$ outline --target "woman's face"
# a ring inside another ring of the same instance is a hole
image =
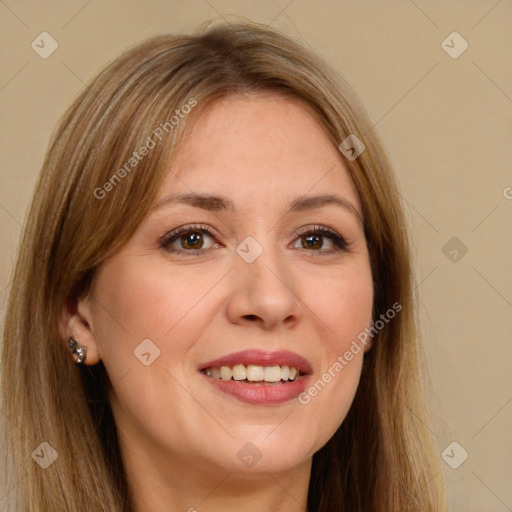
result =
[[[354,351],[352,342],[371,322],[373,287],[359,198],[340,154],[308,111],[298,104],[273,95],[229,98],[214,102],[200,114],[183,143],[156,200],[154,208],[127,243],[98,270],[90,295],[80,302],[78,311],[91,336],[79,340],[100,355],[112,383],[110,398],[125,458],[134,462],[149,458],[158,467],[230,472],[245,474],[284,471],[310,462],[311,456],[329,440],[346,416],[358,385],[365,350]]]

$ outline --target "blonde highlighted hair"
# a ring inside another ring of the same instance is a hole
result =
[[[1,387],[4,418],[3,441],[9,497],[16,512],[125,512],[133,510],[107,394],[109,383],[104,364],[77,368],[59,334],[58,320],[66,303],[70,308],[87,291],[99,266],[127,241],[148,212],[183,135],[208,103],[227,95],[273,93],[293,99],[308,107],[336,146],[352,133],[363,141],[367,149],[355,160],[344,159],[361,199],[374,284],[374,319],[398,302],[403,309],[376,334],[372,349],[365,356],[360,384],[348,416],[330,441],[314,455],[308,497],[308,512],[444,512],[446,508],[438,461],[423,398],[422,356],[417,334],[410,255],[402,210],[391,164],[366,112],[350,87],[316,56],[278,32],[257,25],[244,23],[214,26],[192,36],[159,35],[129,50],[104,69],[74,102],[61,121],[44,161],[21,239],[6,312],[3,336]],[[159,126],[192,100],[195,107],[166,133],[165,143],[157,144],[120,181],[112,179]],[[58,459],[45,470],[34,462],[30,454],[44,441],[58,451]],[[109,191],[102,199],[98,190]]]

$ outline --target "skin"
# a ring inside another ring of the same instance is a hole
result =
[[[96,274],[90,294],[80,300],[76,311],[63,314],[62,331],[64,340],[70,335],[88,347],[88,365],[103,360],[111,382],[110,399],[120,437],[121,448],[137,511],[296,511],[305,510],[313,454],[327,442],[347,415],[359,382],[364,351],[359,352],[306,406],[294,399],[279,405],[249,405],[215,389],[197,369],[202,363],[245,349],[288,350],[307,358],[313,369],[312,384],[349,348],[352,341],[370,324],[373,298],[371,269],[362,225],[360,200],[341,156],[313,116],[303,106],[275,95],[255,95],[218,100],[202,112],[184,141],[154,204],[172,193],[200,193],[225,196],[234,203],[235,211],[209,211],[185,204],[167,204],[151,212],[128,241]],[[175,228],[192,224],[209,225],[212,235],[204,235],[201,253],[190,255],[190,236],[179,237],[171,244],[179,253],[162,248],[158,240]],[[331,203],[309,211],[286,213],[293,199],[320,194],[336,194],[352,205],[356,213]],[[319,236],[312,249],[304,243],[308,235],[296,235],[299,227],[328,226],[349,241],[348,250],[337,250],[329,237]],[[253,263],[247,263],[234,250],[249,235],[264,249]],[[134,356],[134,351],[144,339],[151,339],[161,354],[147,367]],[[257,447],[262,458],[252,467],[246,467],[236,455],[249,441]]]

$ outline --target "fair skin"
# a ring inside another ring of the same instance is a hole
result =
[[[72,336],[88,348],[87,364],[104,363],[111,381],[110,400],[120,437],[121,449],[137,512],[191,511],[210,512],[240,510],[294,512],[305,510],[313,454],[331,438],[347,414],[359,383],[364,351],[358,354],[305,405],[295,397],[279,403],[248,403],[218,389],[201,369],[205,363],[243,350],[290,351],[306,359],[312,372],[301,377],[306,388],[315,383],[371,322],[373,296],[372,279],[359,199],[342,157],[310,113],[298,104],[271,94],[220,99],[203,110],[183,142],[155,203],[172,194],[200,194],[222,196],[233,203],[233,210],[210,211],[190,204],[168,202],[150,212],[128,242],[98,270],[89,294],[79,300],[77,311],[64,314],[63,337]],[[328,194],[341,198],[345,206],[331,203],[288,213],[294,199]],[[147,338],[160,350],[160,356],[147,366],[134,356],[134,350]],[[249,264],[235,248],[250,235],[264,251]],[[177,227],[201,224],[210,234],[192,228],[194,235],[178,235],[165,250],[159,243],[160,238]],[[348,241],[348,249],[339,249],[331,237],[307,232],[316,226],[326,226]],[[250,442],[261,457],[255,464],[243,463]],[[290,386],[283,381],[272,386]]]

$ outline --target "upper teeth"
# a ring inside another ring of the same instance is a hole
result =
[[[223,366],[219,368],[213,367],[209,367],[204,370],[207,375],[217,379],[228,380],[247,380],[253,382],[261,381],[272,382],[294,380],[299,377],[300,373],[295,367],[291,367],[287,365],[279,366],[269,366],[247,365],[238,364],[231,367],[227,366]]]

